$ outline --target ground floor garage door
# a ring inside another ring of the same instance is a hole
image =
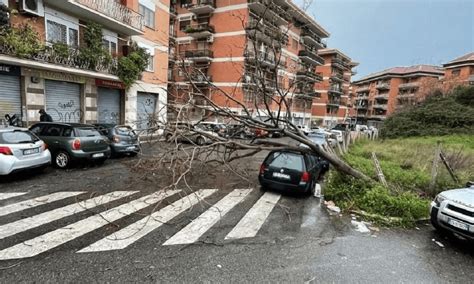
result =
[[[20,82],[20,77],[4,75],[0,75],[0,119],[5,119],[5,114],[10,116],[16,115],[19,119],[21,116],[21,105]]]
[[[139,92],[137,96],[137,128],[140,130],[145,130],[150,128],[154,125],[153,121],[156,116],[156,107],[158,95],[150,93],[143,93]]]
[[[98,123],[116,124],[120,124],[121,111],[121,97],[120,90],[116,89],[104,88],[98,87],[98,98],[97,102],[98,114]]]
[[[47,113],[50,114],[54,122],[79,123],[83,115],[80,104],[80,85],[78,84],[58,81],[46,80],[45,85],[46,106],[45,108]]]

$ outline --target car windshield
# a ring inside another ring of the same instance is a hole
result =
[[[120,126],[115,128],[118,135],[136,135],[132,128],[128,126]]]
[[[30,143],[34,143],[38,141],[39,141],[39,139],[31,133],[28,131],[14,131],[10,132],[4,132],[0,133],[0,144],[13,144]]]
[[[295,170],[299,171],[303,171],[303,156],[298,154],[293,153],[279,152],[275,152],[269,157],[268,162],[267,162],[269,166],[277,168],[282,168]]]
[[[76,128],[76,132],[78,137],[90,137],[101,136],[101,135],[96,129],[92,128]]]

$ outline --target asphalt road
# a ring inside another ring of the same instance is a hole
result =
[[[135,204],[132,214],[129,207],[112,212],[123,214],[116,220],[94,229],[100,218],[79,227],[71,226],[98,216],[109,217],[106,212],[152,193],[159,187],[160,177],[149,178],[129,169],[139,160],[126,158],[107,161],[103,167],[77,168],[67,171],[49,169],[43,174],[23,174],[0,180],[0,198],[7,193],[26,193],[21,195],[0,200],[0,283],[41,282],[94,282],[291,282],[295,283],[344,282],[407,282],[428,283],[449,282],[470,283],[474,275],[474,247],[467,242],[437,234],[429,224],[419,224],[417,229],[404,230],[382,229],[368,233],[359,233],[351,224],[351,216],[330,216],[319,200],[313,197],[307,198],[295,195],[282,195],[262,220],[257,218],[247,227],[263,221],[255,237],[226,240],[226,237],[255,206],[265,193],[257,188],[255,177],[251,177],[252,183],[245,182],[227,172],[212,173],[192,179],[192,189],[216,189],[213,193],[177,215],[168,222],[151,231],[125,248],[109,251],[77,252],[134,224],[146,216],[157,212],[182,198],[186,199],[190,192],[183,192],[166,198],[160,202],[141,207]],[[226,212],[211,216],[219,220],[203,232],[196,241],[186,244],[163,245],[196,220],[201,223],[190,235],[206,226],[206,221],[199,217],[237,189],[248,189],[248,194]],[[54,211],[84,200],[116,191],[138,191],[126,197],[80,211]],[[58,192],[80,192],[76,195],[49,202],[44,196]],[[18,226],[7,227],[11,224],[19,224],[29,217],[37,223],[23,230]],[[251,171],[257,169],[260,157],[242,164]],[[17,258],[11,257],[12,247],[19,247]],[[54,238],[62,241],[48,250]],[[26,207],[18,209],[18,203],[26,201]],[[2,237],[9,230],[20,232]],[[65,214],[63,218],[51,217],[58,213]],[[41,204],[35,206],[30,202],[33,198]],[[37,255],[24,257],[35,251],[41,251]],[[49,216],[47,221],[37,216]],[[444,248],[432,240],[440,241]],[[134,238],[136,232],[126,238]],[[72,236],[69,241],[64,236]]]

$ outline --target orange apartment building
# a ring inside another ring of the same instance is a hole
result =
[[[172,35],[170,42],[169,87],[174,106],[180,107],[190,100],[199,107],[186,107],[189,117],[196,120],[206,117],[211,113],[206,100],[192,95],[196,93],[203,94],[214,103],[239,115],[250,115],[264,120],[270,113],[259,107],[263,102],[258,101],[260,86],[264,85],[264,92],[273,96],[279,96],[278,90],[288,90],[290,94],[290,109],[283,109],[283,113],[291,112],[292,121],[299,125],[309,125],[311,120],[311,110],[313,98],[318,95],[314,84],[322,79],[316,73],[316,66],[322,65],[324,61],[316,52],[325,47],[322,38],[329,37],[329,33],[291,1],[247,0],[214,1],[210,0],[190,1],[174,1],[171,10],[170,30]],[[191,74],[191,80],[195,88],[191,85],[183,70],[183,65],[198,70],[197,74]],[[243,103],[251,112],[246,114],[238,103]],[[222,95],[222,91],[231,94],[232,100]],[[169,119],[177,119],[176,113],[169,113]],[[271,107],[271,112],[276,111],[275,102]],[[216,120],[220,118],[210,118]]]
[[[372,125],[377,127],[391,114],[403,106],[416,104],[424,99],[428,93],[444,74],[442,68],[436,66],[426,65],[417,65],[408,67],[396,67],[372,74],[354,82],[356,98],[354,107],[358,124],[365,124]]]
[[[453,60],[443,65],[445,72],[444,77],[442,81],[443,85],[443,90],[447,91],[458,85],[474,85],[474,52],[471,52]]]
[[[320,93],[320,97],[314,99],[312,109],[312,119],[313,125],[317,126],[321,125],[330,127],[340,122],[345,121],[351,117],[352,102],[352,98],[350,90],[352,76],[356,72],[352,69],[359,65],[351,60],[352,59],[337,49],[332,49],[326,48],[318,51],[318,53],[324,60],[324,65],[318,66],[315,71],[323,78],[323,81],[316,84],[317,92]]]
[[[61,1],[55,0],[1,1],[20,13],[10,16],[13,27],[26,23],[33,26],[47,46],[57,42],[67,44],[69,61],[59,61],[46,52],[40,56],[25,58],[19,58],[4,48],[0,46],[0,118],[6,114],[19,116],[24,126],[30,125],[39,120],[38,109],[44,109],[53,117],[54,121],[92,123],[98,122],[109,123],[127,123],[143,129],[147,127],[150,117],[166,119],[168,46],[169,1],[137,0],[75,0]],[[114,72],[113,66],[103,66],[94,70],[86,69],[73,63],[76,51],[82,47],[84,39],[84,30],[89,22],[95,22],[103,27],[103,47],[110,52],[115,60],[126,53],[132,41],[147,50],[151,57],[146,71],[130,89],[126,90]]]

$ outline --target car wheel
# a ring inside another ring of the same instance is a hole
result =
[[[131,152],[129,153],[130,157],[136,157],[138,154],[138,152]]]
[[[203,137],[198,137],[196,140],[197,145],[201,146],[205,144],[205,141]]]
[[[64,151],[60,151],[54,155],[54,159],[53,164],[57,167],[61,169],[64,169],[69,167],[70,163],[70,157],[68,153]]]

